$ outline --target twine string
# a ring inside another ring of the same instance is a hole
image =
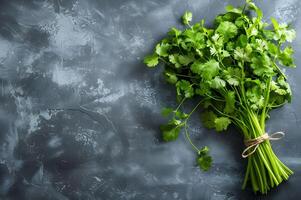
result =
[[[242,153],[242,157],[245,158],[246,158],[254,153],[256,153],[255,152],[261,143],[267,140],[279,140],[285,136],[285,133],[280,131],[278,132],[276,132],[270,135],[267,134],[269,133],[266,133],[258,137],[253,139],[245,140],[244,143],[246,147]],[[249,151],[250,150],[252,151]]]

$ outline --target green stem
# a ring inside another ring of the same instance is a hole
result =
[[[246,8],[247,3],[245,3],[243,8],[242,11],[242,15],[241,13],[242,17],[244,13]]]
[[[175,110],[175,112],[178,111],[178,110],[184,102],[186,99],[187,98],[183,98],[182,100]]]
[[[212,96],[208,94],[205,94],[206,96],[213,99],[213,100],[225,102],[225,100],[223,99],[219,99]]]
[[[268,184],[267,182],[266,171],[262,162],[259,156],[258,155],[257,153],[256,155],[256,162],[258,163],[260,170],[260,171],[262,175],[261,177],[262,177],[264,188],[262,192],[262,193],[266,193],[267,191]]]
[[[258,185],[256,179],[254,175],[254,167],[252,167],[251,166],[250,171],[251,182],[253,189],[254,192],[258,191]]]
[[[174,74],[181,77],[190,78],[192,78],[197,79],[197,77],[190,76],[186,75],[178,74]]]
[[[256,177],[258,178],[259,182],[258,181],[259,185],[259,188],[262,193],[264,191],[263,180],[261,174],[261,173],[257,164],[256,160],[256,156],[255,155],[250,158],[250,160],[251,158],[254,165],[255,171],[257,175]]]
[[[242,189],[245,189],[249,176],[251,165],[251,163],[249,159],[248,160],[247,168],[246,172],[242,187]]]
[[[265,165],[267,169],[267,170],[272,178],[273,180],[276,184],[277,185],[279,184],[278,180],[275,176],[273,172],[270,167],[270,166],[266,160],[260,147],[257,149],[257,151],[259,154],[261,158],[261,159]]]
[[[185,120],[189,120],[188,119],[199,106],[205,99],[203,99],[198,102],[198,103],[188,115],[187,119]]]
[[[186,138],[194,150],[198,153],[199,153],[199,149],[195,146],[197,145],[194,145],[190,137],[189,133],[187,129],[187,123],[190,117],[199,106],[205,99],[203,99],[198,102],[198,103],[188,115],[184,122],[184,126],[185,134]]]
[[[187,129],[187,125],[186,122],[184,127],[185,131],[185,134],[186,138],[189,142],[193,148],[197,153],[199,153],[199,149],[195,146],[191,140],[189,133]]]
[[[266,113],[267,115],[266,110],[268,105],[270,94],[270,90],[272,78],[271,76],[267,81],[266,94],[265,92],[264,105],[262,111],[261,117],[261,121],[260,121],[262,129],[265,130],[265,125]]]

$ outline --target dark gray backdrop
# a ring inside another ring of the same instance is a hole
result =
[[[195,154],[182,136],[175,143],[161,143],[158,126],[165,121],[160,115],[160,109],[164,106],[171,105],[176,106],[173,88],[163,82],[159,69],[149,70],[142,63],[143,58],[166,33],[171,26],[181,27],[179,19],[185,10],[191,10],[194,14],[194,23],[205,17],[209,25],[216,14],[221,13],[227,4],[242,5],[244,1],[234,0],[108,0],[0,0],[0,161],[0,191],[1,199],[59,199],[202,199],[261,199],[250,191],[240,191],[246,163],[240,156],[243,147],[241,137],[234,128],[225,133],[216,133],[202,128],[197,113],[190,122],[192,138],[200,146],[209,145],[214,161],[212,169],[204,174],[195,165]],[[301,172],[300,168],[301,160],[300,132],[301,110],[301,67],[294,70],[286,70],[294,94],[293,103],[273,112],[267,126],[269,132],[282,130],[287,133],[284,139],[273,143],[273,148],[282,161],[296,172],[290,180],[268,194],[266,199],[291,199],[300,196]],[[263,8],[266,21],[272,16],[281,21],[291,22],[296,29],[298,35],[293,44],[295,49],[296,65],[300,64],[301,21],[300,0],[262,0],[257,3]]]

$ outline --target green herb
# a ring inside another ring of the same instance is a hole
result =
[[[225,130],[232,125],[239,129],[245,140],[256,138],[265,133],[265,123],[269,116],[269,111],[291,101],[291,91],[285,75],[281,68],[282,66],[295,67],[292,55],[294,49],[286,42],[291,42],[295,37],[295,31],[286,24],[280,24],[273,17],[270,24],[262,21],[263,16],[262,12],[251,0],[247,0],[243,8],[236,8],[230,5],[226,7],[226,12],[215,17],[215,28],[211,29],[204,26],[204,20],[191,26],[192,13],[187,11],[182,18],[183,24],[188,26],[182,31],[172,27],[167,37],[157,44],[154,54],[145,57],[144,61],[147,66],[154,67],[161,61],[165,64],[163,73],[167,82],[174,85],[179,103],[177,108],[164,108],[162,114],[170,119],[167,124],[161,126],[164,141],[175,141],[183,128],[187,139],[197,154],[197,164],[203,170],[208,170],[212,162],[208,147],[198,148],[193,144],[188,131],[188,121],[191,115],[202,107],[202,113],[201,117],[204,126],[219,132]],[[244,189],[249,181],[255,192],[265,193],[272,188],[280,184],[283,180],[287,180],[293,172],[280,161],[273,152],[269,141],[265,141],[259,145],[255,152],[248,157],[248,164],[243,185]],[[187,115],[184,111],[184,104],[193,98],[199,101]],[[255,15],[250,15],[250,11],[254,11]]]
[[[184,25],[189,25],[190,21],[191,23],[192,17],[192,13],[188,11],[186,11],[182,17],[182,21]]]
[[[198,153],[197,163],[200,168],[201,169],[205,171],[209,170],[209,169],[211,166],[212,161],[212,157],[208,155],[209,150],[210,149],[206,146],[202,148]]]

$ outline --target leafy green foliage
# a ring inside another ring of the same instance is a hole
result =
[[[213,128],[218,132],[226,130],[227,128],[231,123],[231,119],[230,119],[227,117],[219,117],[212,111],[207,111],[203,113],[201,118],[203,123],[205,127],[210,129]]]
[[[162,132],[163,140],[167,142],[172,141],[177,139],[179,134],[182,127],[185,126],[186,120],[188,116],[187,114],[177,109],[175,110],[171,108],[167,108],[167,107],[162,109],[161,113],[164,117],[168,117],[171,116],[171,118],[168,123],[160,126],[161,132]]]
[[[219,63],[215,60],[211,59],[205,63],[201,63],[197,61],[192,64],[191,67],[191,71],[197,74],[199,74],[202,78],[206,80],[210,80],[218,74],[219,70]]]
[[[183,96],[182,95],[186,98],[191,98],[194,94],[194,90],[192,86],[189,82],[185,80],[181,80],[176,83],[177,93],[179,96]]]
[[[233,38],[237,35],[238,31],[236,25],[233,23],[228,21],[224,21],[220,23],[215,32],[216,32],[222,35],[226,41],[227,41],[232,38]]]
[[[191,23],[192,17],[192,13],[188,11],[186,11],[182,17],[183,24],[188,25],[189,25],[190,21]]]
[[[163,140],[167,142],[170,141],[176,140],[178,137],[179,133],[181,129],[181,126],[179,121],[173,121],[175,122],[171,122],[165,125],[161,125],[160,129],[161,129],[163,136]]]
[[[279,57],[280,63],[283,65],[291,67],[295,67],[295,66],[292,55],[294,51],[293,50],[291,47],[287,47],[280,53]]]
[[[201,169],[205,171],[208,171],[210,168],[212,164],[212,157],[208,155],[209,149],[206,145],[205,147],[204,147],[200,150],[198,154],[197,163],[200,168]]]
[[[227,129],[229,125],[230,123],[231,125],[231,120],[227,117],[218,117],[220,118],[216,118],[214,122],[215,122],[215,125],[216,131],[223,131]]]
[[[163,57],[167,57],[169,54],[168,52],[171,47],[169,44],[165,44],[164,43],[160,44],[157,44],[155,51],[157,54],[158,55]]]
[[[177,96],[177,100],[181,102],[176,109],[170,108],[164,109],[162,114],[170,119],[166,124],[161,126],[164,141],[172,141],[176,139],[183,128],[187,139],[198,154],[197,162],[201,169],[208,170],[211,165],[212,160],[208,153],[208,148],[200,150],[191,142],[187,128],[187,122],[193,112],[202,106],[203,110],[201,117],[204,126],[219,132],[227,130],[230,125],[235,125],[247,139],[257,137],[265,132],[265,122],[269,115],[269,111],[291,101],[292,94],[284,72],[281,67],[295,67],[293,56],[294,51],[292,47],[285,44],[292,42],[297,33],[288,25],[284,23],[279,23],[273,17],[270,24],[262,21],[263,13],[251,0],[246,0],[246,5],[237,8],[228,4],[226,12],[215,17],[215,27],[206,29],[204,20],[192,25],[192,13],[186,10],[181,21],[188,27],[182,31],[171,27],[167,37],[157,44],[152,55],[145,57],[144,62],[148,67],[155,67],[161,60],[165,65],[164,76],[167,82],[175,86]],[[264,194],[278,182],[264,183],[260,173],[253,174],[259,170],[252,165],[252,183],[254,191],[259,191]],[[192,98],[200,100],[189,114],[183,113],[183,103]],[[286,175],[276,173],[283,173],[285,169],[278,169],[269,168],[276,171],[264,171],[271,176],[282,177]],[[251,175],[247,173],[246,180]],[[292,174],[287,170],[287,175]],[[274,162],[280,162],[275,158]],[[267,164],[258,162],[264,166]],[[252,11],[256,15],[251,15]]]
[[[169,70],[165,70],[164,73],[164,74],[166,81],[172,84],[176,84],[178,80],[178,79],[174,71]]]
[[[225,113],[231,113],[235,111],[235,92],[233,91],[229,91],[225,96],[225,100],[226,102],[224,110]]]
[[[158,62],[159,57],[157,55],[153,54],[154,55],[146,56],[144,59],[144,63],[149,67],[155,67],[157,65],[159,61]]]
[[[216,114],[212,111],[205,111],[207,112],[203,112],[202,115],[202,121],[205,127],[210,129],[215,128],[215,119],[217,119],[217,118]]]

